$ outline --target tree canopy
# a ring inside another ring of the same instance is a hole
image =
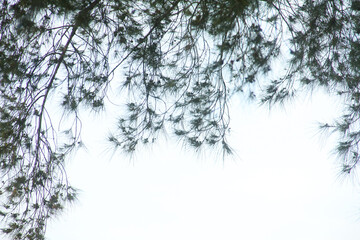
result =
[[[344,100],[344,115],[333,123],[327,123],[322,126],[340,134],[337,150],[343,162],[343,172],[349,173],[355,169],[359,161],[360,121],[360,2],[353,0],[198,0],[194,1],[176,0],[75,0],[0,0],[0,197],[1,201],[0,214],[3,218],[2,232],[13,239],[44,239],[47,221],[76,198],[76,190],[67,183],[64,162],[71,152],[81,146],[81,119],[78,111],[89,109],[95,112],[106,111],[104,102],[109,96],[108,91],[112,83],[120,87],[118,96],[127,96],[126,111],[120,112],[116,130],[109,135],[108,139],[116,148],[128,153],[135,151],[139,146],[154,143],[158,135],[165,129],[193,148],[198,149],[208,146],[217,147],[227,154],[232,152],[226,139],[230,122],[228,103],[233,95],[242,95],[270,105],[296,96],[298,92],[324,88],[332,95],[340,95]],[[48,109],[61,107],[65,114],[58,125]],[[284,71],[273,73],[274,65],[281,60]]]

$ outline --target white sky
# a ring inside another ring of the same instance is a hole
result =
[[[47,236],[50,240],[200,240],[332,240],[358,240],[360,236],[360,199],[359,188],[351,181],[345,181],[338,175],[339,169],[331,150],[334,145],[334,140],[317,134],[316,121],[332,120],[337,104],[323,94],[316,94],[312,99],[289,104],[284,110],[275,109],[269,113],[265,107],[258,108],[252,104],[240,101],[232,104],[232,131],[230,143],[236,149],[237,156],[224,162],[220,159],[214,158],[210,150],[208,154],[196,155],[189,149],[184,149],[171,138],[156,145],[150,150],[142,150],[132,161],[119,154],[110,159],[110,154],[105,151],[107,147],[104,139],[112,121],[105,116],[99,117],[99,121],[84,121],[84,139],[89,151],[80,151],[68,166],[69,177],[72,185],[82,190],[78,202],[50,224]]]

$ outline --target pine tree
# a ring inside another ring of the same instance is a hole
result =
[[[13,239],[44,239],[47,220],[58,213],[69,203],[76,199],[76,190],[67,183],[64,162],[71,152],[81,146],[81,119],[78,112],[84,109],[90,109],[95,112],[105,111],[104,101],[111,83],[121,84],[123,96],[128,96],[125,112],[119,118],[116,131],[112,132],[108,139],[116,148],[128,153],[135,151],[139,146],[153,143],[162,130],[167,129],[191,147],[198,149],[208,146],[220,148],[226,154],[231,154],[231,149],[226,140],[230,122],[228,104],[233,95],[243,94],[269,104],[283,102],[300,91],[322,87],[334,95],[340,95],[344,98],[346,114],[333,124],[326,124],[321,127],[332,129],[343,134],[337,149],[343,160],[343,171],[349,173],[356,167],[359,160],[360,78],[360,1],[340,0],[306,0],[301,2],[289,0],[200,0],[196,1],[174,0],[169,1],[161,0],[75,0],[1,0],[0,11],[0,193],[1,202],[0,213],[4,217],[2,232]],[[268,75],[280,55],[288,57],[285,74],[279,73],[276,79],[271,79]],[[56,128],[49,110],[54,107],[63,109],[64,117]],[[54,106],[52,99],[61,99],[59,106]]]

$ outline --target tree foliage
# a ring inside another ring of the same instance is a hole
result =
[[[153,143],[162,130],[166,129],[196,150],[206,146],[219,147],[226,153],[232,153],[226,139],[230,121],[228,105],[231,95],[244,94],[268,104],[282,102],[300,90],[322,87],[328,89],[330,94],[341,95],[345,101],[345,114],[340,120],[323,126],[343,134],[337,149],[343,160],[343,171],[350,173],[359,163],[360,75],[360,2],[347,0],[254,0],[199,0],[195,1],[175,0],[105,0],[1,0],[0,15],[0,198],[1,202],[0,213],[4,218],[2,232],[15,239],[44,239],[47,220],[76,198],[76,191],[67,182],[64,163],[70,152],[81,146],[81,120],[78,113],[82,109],[90,109],[96,112],[105,110],[104,103],[110,84],[115,83],[121,86],[121,95],[127,95],[126,112],[119,116],[116,130],[110,134],[108,140],[118,149],[130,153],[143,144]],[[269,77],[274,65],[281,55],[286,58],[285,72],[276,74],[274,79]],[[65,115],[56,127],[49,109],[56,107],[54,102],[59,104]]]

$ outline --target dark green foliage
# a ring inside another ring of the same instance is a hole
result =
[[[330,125],[323,125],[341,134],[337,151],[343,160],[344,168],[344,172],[349,173],[356,167],[359,160],[358,151],[360,134],[359,130],[360,102],[359,104],[360,76],[360,33],[359,29],[360,25],[360,12],[354,9],[358,1],[305,1],[300,5],[293,5],[294,17],[289,19],[290,40],[291,46],[290,51],[291,57],[289,70],[286,76],[279,81],[275,81],[267,88],[267,95],[264,100],[272,102],[282,101],[293,94],[295,90],[302,87],[311,88],[324,87],[332,94],[342,96],[346,102],[346,114],[338,121],[334,124]]]
[[[43,239],[47,221],[76,198],[76,191],[68,185],[64,168],[64,163],[70,152],[81,146],[81,121],[79,111],[85,108],[98,112],[105,109],[104,100],[109,96],[107,91],[111,82],[122,87],[122,95],[127,96],[126,112],[119,116],[117,130],[111,133],[108,139],[117,148],[129,153],[134,152],[140,145],[153,143],[162,131],[169,132],[197,150],[207,146],[220,148],[226,155],[232,152],[226,140],[230,121],[228,105],[231,96],[250,92],[250,97],[272,104],[294,96],[297,90],[322,86],[328,89],[330,93],[342,95],[347,103],[347,113],[337,123],[323,125],[343,134],[337,150],[343,157],[343,172],[351,172],[359,163],[360,75],[360,14],[358,1],[337,1],[229,0],[168,1],[162,0],[133,1],[129,0],[72,0],[1,0],[0,11],[0,195],[1,202],[0,215],[4,218],[2,232],[14,239]],[[287,58],[285,74],[278,73],[276,79],[271,79],[267,76],[281,53]],[[58,103],[65,113],[56,129],[53,124],[56,119],[49,110],[58,107]],[[254,93],[260,90],[260,98]]]

